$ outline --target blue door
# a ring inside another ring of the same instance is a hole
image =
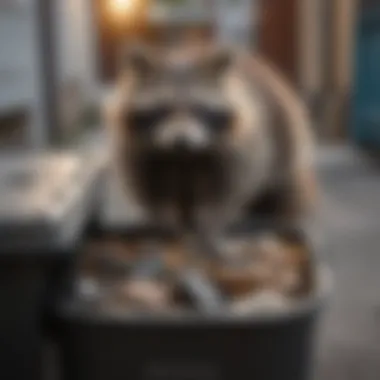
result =
[[[358,25],[356,57],[355,68],[355,78],[353,104],[353,115],[352,134],[355,141],[361,145],[370,146],[374,148],[380,148],[380,6],[374,8],[367,8],[362,14]]]

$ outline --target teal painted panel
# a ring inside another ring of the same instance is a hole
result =
[[[353,137],[357,142],[368,144],[380,148],[380,9],[363,14],[358,26],[357,37],[357,44],[355,62],[355,80],[353,101],[352,130]]]

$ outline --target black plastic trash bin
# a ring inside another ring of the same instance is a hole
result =
[[[64,380],[119,380],[123,379],[144,380],[237,380],[251,379],[280,380],[307,380],[310,372],[314,343],[314,332],[318,315],[326,296],[329,283],[327,272],[322,268],[318,274],[318,286],[314,294],[286,310],[268,313],[253,312],[250,316],[238,316],[228,312],[220,314],[201,315],[194,313],[166,316],[133,315],[117,310],[99,309],[70,290],[58,306],[57,315],[60,326],[59,345],[61,349],[61,365]]]
[[[75,251],[97,196],[101,172],[100,165],[92,173],[83,171],[83,163],[81,159],[70,154],[50,154],[5,155],[1,157],[0,170],[0,299],[1,306],[0,319],[0,379],[39,380],[43,375],[44,327],[47,296],[54,288],[54,274],[59,266],[65,264]]]
[[[42,325],[43,295],[46,284],[45,267],[46,263],[36,259],[31,262],[23,258],[9,259],[2,257],[0,275],[0,299],[2,303],[0,318],[0,350],[1,360],[0,369],[1,377],[5,379],[40,379],[42,367]]]

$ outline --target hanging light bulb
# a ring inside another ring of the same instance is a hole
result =
[[[109,0],[109,9],[116,15],[122,15],[128,13],[133,9],[136,4],[136,0]]]
[[[140,1],[138,0],[108,0],[108,10],[110,15],[116,20],[124,20],[132,18],[139,10],[139,5]]]
[[[140,22],[144,17],[149,1],[145,0],[106,0],[107,7],[108,13],[112,20],[116,23],[120,23],[124,25],[132,23],[132,24]]]

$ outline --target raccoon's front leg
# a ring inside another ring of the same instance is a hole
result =
[[[274,213],[274,221],[282,226],[289,231],[297,231],[305,236],[306,240],[313,244],[316,242],[315,208],[317,197],[317,186],[315,176],[312,170],[299,170],[292,173],[276,190],[272,195],[277,199],[273,199],[273,204],[275,204]]]

